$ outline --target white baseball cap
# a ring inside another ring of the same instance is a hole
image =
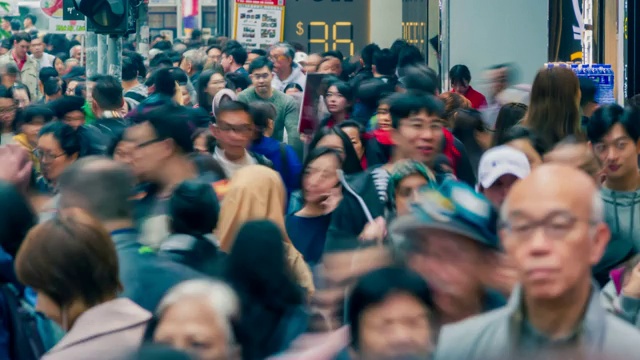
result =
[[[484,189],[491,187],[501,176],[509,174],[515,176],[520,179],[524,178],[529,175],[531,168],[526,155],[522,152],[516,149],[506,145],[502,145],[487,150],[482,156],[479,163],[478,172],[478,188],[481,187]]]
[[[304,62],[308,59],[308,55],[306,53],[302,52],[296,52],[293,61],[296,63],[301,64],[299,63]]]

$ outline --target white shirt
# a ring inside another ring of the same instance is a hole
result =
[[[245,149],[245,156],[241,159],[237,161],[232,161],[228,159],[225,155],[223,150],[216,146],[213,157],[220,164],[224,171],[226,176],[230,179],[234,174],[235,172],[244,167],[250,165],[254,165],[258,163]]]
[[[305,88],[306,80],[306,75],[302,71],[300,66],[296,65],[292,67],[292,72],[289,77],[283,80],[280,80],[277,75],[274,74],[272,82],[272,88],[276,89],[283,92],[286,86],[291,83],[297,83],[303,89]]]
[[[54,64],[55,56],[47,53],[45,52],[40,59],[36,58],[32,55],[30,55],[38,64],[38,69],[42,69],[44,67],[54,67]]]

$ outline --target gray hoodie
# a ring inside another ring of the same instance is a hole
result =
[[[640,249],[640,189],[633,192],[627,192],[613,191],[609,189],[603,188],[602,195],[605,205],[605,218],[607,223],[610,227],[612,232],[612,238],[621,239],[632,241],[636,249]]]
[[[601,193],[604,205],[605,220],[611,230],[611,238],[604,254],[600,261],[594,268],[594,274],[599,283],[603,286],[608,279],[609,271],[637,252],[640,247],[640,188],[634,192],[621,192],[603,188]]]

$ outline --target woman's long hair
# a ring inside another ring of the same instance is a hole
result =
[[[511,128],[519,123],[523,119],[527,112],[528,106],[524,104],[520,103],[508,103],[501,107],[500,111],[499,111],[495,125],[495,131],[492,146],[497,146],[498,139],[502,138],[507,131]]]
[[[344,159],[342,163],[342,169],[345,174],[351,174],[358,173],[363,171],[362,166],[351,141],[344,131],[335,125],[333,128],[329,128],[325,127],[319,128],[309,146],[309,153],[317,147],[318,142],[325,136],[334,134],[340,137],[342,141],[344,149]]]
[[[581,137],[579,102],[580,90],[579,81],[576,75],[570,69],[558,67],[543,69],[539,71],[532,86],[529,109],[523,123],[545,139],[548,143],[553,145],[570,135]]]
[[[302,305],[304,300],[303,290],[297,285],[294,276],[287,263],[282,232],[275,224],[267,220],[253,220],[245,223],[239,230],[229,255],[226,260],[224,277],[239,295],[241,303],[241,341],[243,345],[243,359],[262,359],[278,351],[282,340],[273,336],[281,335],[276,331],[290,309]]]
[[[196,88],[199,107],[205,109],[208,113],[212,113],[212,103],[213,99],[207,92],[208,83],[213,75],[217,73],[224,77],[224,72],[220,65],[209,70],[203,71],[198,79]]]

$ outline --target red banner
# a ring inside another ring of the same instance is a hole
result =
[[[236,0],[237,5],[238,4],[243,4],[262,5],[283,6],[285,6],[285,0]]]

